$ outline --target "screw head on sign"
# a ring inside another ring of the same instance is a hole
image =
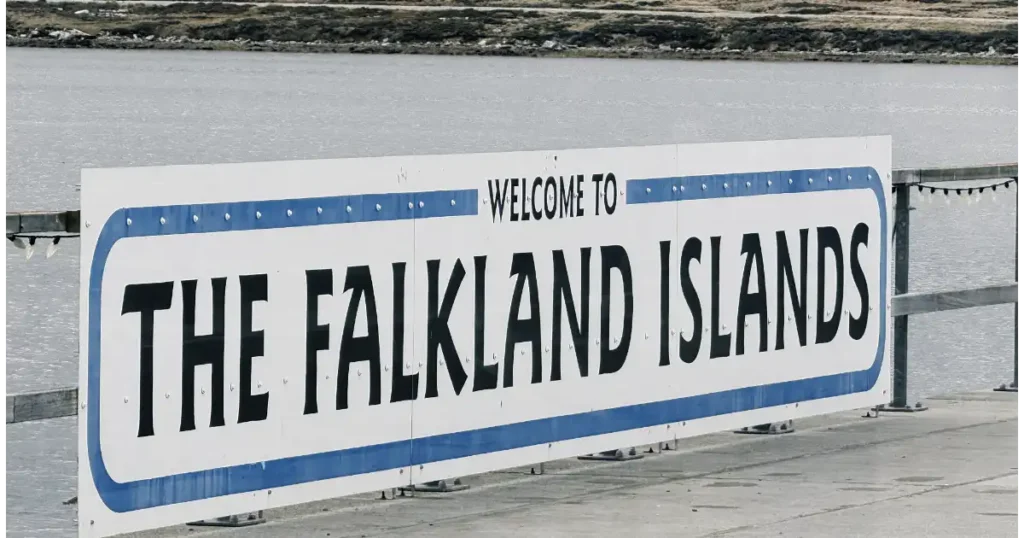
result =
[[[262,386],[262,381],[258,381],[257,386],[259,388],[263,387]]]
[[[676,186],[672,186],[672,191],[675,192],[677,191],[677,187]],[[649,188],[648,191],[649,193]]]
[[[767,182],[767,186],[770,187],[772,186],[772,181],[770,180],[768,181]]]
[[[827,179],[828,182],[832,182],[832,178],[830,175]]]
[[[811,184],[813,183],[813,178],[808,178],[808,183]]]
[[[283,379],[283,384],[287,384],[288,382],[288,378],[286,377],[284,378]]]
[[[871,181],[870,180],[872,179],[872,175],[870,174],[867,175],[867,180]]]
[[[165,225],[166,224],[166,220],[164,217],[160,217],[159,221],[161,225]]]
[[[350,213],[351,211],[351,206],[346,206],[346,212]]]
[[[199,221],[199,216],[194,214],[192,218],[193,222],[196,223]]]
[[[225,221],[229,221],[231,217],[229,213],[225,213],[224,217]]]
[[[751,182],[747,181],[745,185],[746,185],[747,188],[750,188],[751,186]]]
[[[323,209],[321,208],[323,207],[317,207],[316,211],[318,215],[319,214],[322,214]]]
[[[650,194],[651,193],[651,189],[649,187],[645,189],[647,194]],[[675,190],[674,186],[673,189],[674,190]]]
[[[702,190],[706,190],[707,187],[706,184],[702,184]]]
[[[165,399],[169,399],[170,397],[170,393],[168,392],[169,393],[165,393]]]
[[[127,226],[131,226],[132,224],[132,220],[131,218],[127,218],[126,220],[126,224]]]
[[[201,387],[201,394],[205,394],[206,392],[206,390],[204,386],[202,389]]]
[[[412,202],[409,202],[408,205],[408,209],[410,209],[410,210],[414,208],[414,206]],[[485,201],[485,206],[486,204],[486,199]]]
[[[791,178],[789,178],[788,181],[789,184],[793,184],[793,179]]]
[[[293,214],[292,210],[290,209],[289,208],[286,212],[286,215],[289,217],[291,217]]]
[[[729,184],[727,183],[728,182],[724,183],[724,188],[727,189],[729,188]]]
[[[851,181],[852,180],[852,176],[850,175],[847,176],[847,181]]]
[[[425,204],[424,203],[423,201],[420,201],[418,205],[420,207],[418,208],[423,208]]]
[[[257,219],[261,219],[262,217],[262,215],[260,211],[256,211],[255,215]]]
[[[375,207],[376,211],[380,211],[381,209],[381,205],[377,203]]]
[[[233,391],[235,389],[235,385],[233,383],[229,385],[229,391]]]
[[[454,207],[456,204],[456,202],[453,198],[450,202],[450,205]]]
[[[130,397],[126,396],[123,399],[124,403],[128,403],[129,402],[129,398]]]

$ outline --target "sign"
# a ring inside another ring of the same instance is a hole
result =
[[[888,357],[890,138],[857,138],[98,170],[85,170],[82,177],[80,527],[83,536],[107,535],[423,482],[887,402]]]

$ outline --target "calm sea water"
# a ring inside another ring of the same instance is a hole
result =
[[[7,49],[7,210],[75,208],[80,168],[413,154],[520,150],[880,134],[892,134],[896,167],[969,164],[1017,161],[1017,68],[1005,67],[803,64],[319,55],[280,55],[249,53],[78,51]],[[77,376],[78,244],[69,240],[54,258],[24,258],[23,252],[7,246],[7,391],[12,392],[75,384]],[[1012,191],[977,205],[917,203],[912,216],[911,291],[923,291],[1013,281],[1015,200]],[[910,400],[936,393],[992,387],[1012,376],[1012,307],[1002,306],[911,318]],[[13,536],[73,536],[75,509],[60,503],[74,495],[76,421],[64,419],[7,427],[8,533]]]

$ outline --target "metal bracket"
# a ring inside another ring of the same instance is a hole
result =
[[[1012,382],[1008,384],[1002,384],[998,387],[997,387],[992,390],[999,392],[1014,392],[1014,393],[1018,392],[1017,382]]]
[[[747,434],[774,435],[792,433],[794,430],[793,420],[787,420],[779,422],[763,424],[750,427],[745,427],[735,431],[734,433]]]
[[[536,467],[531,467],[530,471],[531,475],[545,475],[545,466],[544,462],[540,462]]]
[[[429,493],[446,493],[464,490],[469,488],[469,485],[463,484],[460,478],[455,478],[450,485],[446,480],[440,480],[409,486],[404,486],[399,488],[403,495],[407,492],[412,493],[422,492]]]
[[[601,452],[597,454],[590,454],[576,457],[580,460],[591,461],[625,461],[643,458],[643,455],[637,454],[635,447],[625,452],[620,449]]]
[[[262,510],[257,512],[240,515],[233,515],[204,520],[196,521],[187,523],[187,525],[192,526],[235,527],[245,527],[260,524],[266,522]]]
[[[919,402],[912,406],[909,405],[900,407],[893,406],[889,404],[877,406],[874,408],[876,412],[892,412],[909,413],[925,411],[929,408]]]

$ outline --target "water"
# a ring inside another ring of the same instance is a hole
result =
[[[76,189],[80,168],[413,154],[499,151],[878,134],[893,135],[895,167],[970,164],[1017,161],[1017,68],[999,67],[747,63],[374,56],[279,55],[248,53],[7,50],[7,210],[77,208]],[[7,388],[10,393],[77,383],[78,242],[68,241],[54,258],[24,259],[23,252],[7,246]],[[922,205],[912,213],[911,292],[1013,281],[1013,193],[1000,192],[1002,203]],[[1012,306],[1001,306],[911,318],[910,401],[929,394],[992,387],[1012,376]],[[76,421],[64,419],[8,427],[8,531],[13,537],[74,535],[74,508],[59,504],[74,495]]]

